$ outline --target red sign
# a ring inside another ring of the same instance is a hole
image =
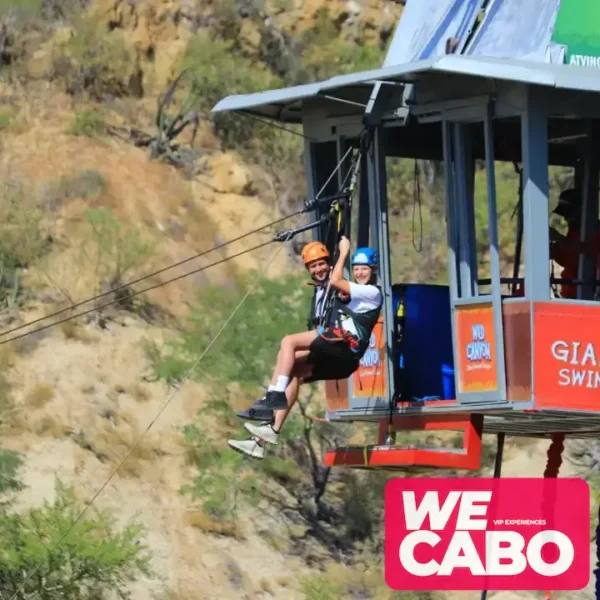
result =
[[[458,351],[458,391],[462,393],[495,391],[498,387],[497,383],[496,350],[495,346],[493,308],[491,304],[479,304],[468,306],[461,306],[456,308],[456,324]]]
[[[372,331],[369,347],[360,361],[360,366],[353,374],[353,393],[354,397],[383,397],[386,393],[385,368],[385,354],[384,339],[383,320],[381,317]]]
[[[556,303],[535,303],[534,308],[534,394],[536,407],[550,407],[600,410],[600,305],[579,305]]]
[[[590,514],[590,493],[588,484],[583,479],[530,479],[526,478],[502,479],[483,478],[465,479],[414,479],[402,478],[389,481],[385,491],[385,580],[393,590],[578,590],[586,586],[590,578],[589,524]]]

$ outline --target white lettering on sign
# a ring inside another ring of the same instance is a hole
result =
[[[374,333],[371,333],[370,339],[369,346],[367,350],[359,362],[359,363],[363,368],[367,368],[378,367],[380,363],[380,354],[379,349],[376,348],[376,338]]]
[[[450,576],[455,569],[467,569],[475,576],[496,575],[511,576],[520,575],[529,567],[539,575],[555,577],[564,573],[572,566],[575,557],[574,546],[568,536],[557,530],[544,530],[533,535],[527,544],[523,535],[516,530],[485,531],[485,548],[473,539],[470,532],[487,530],[486,516],[492,496],[492,491],[453,491],[448,494],[444,503],[441,507],[437,491],[427,491],[417,507],[415,491],[402,491],[406,529],[411,532],[404,537],[399,547],[399,556],[401,564],[410,574],[421,577],[439,576]],[[415,549],[420,543],[434,547],[443,539],[435,531],[444,531],[458,503],[458,513],[455,530],[440,563],[433,559],[426,562],[418,562],[415,556]],[[545,544],[554,544],[559,550],[558,561],[548,564],[542,557]],[[421,529],[429,516],[429,530]]]
[[[561,368],[559,371],[559,385],[563,387],[584,387],[590,389],[595,389],[600,388],[600,370],[596,370],[599,366],[595,346],[591,343],[583,343],[576,341],[567,342],[559,340],[554,342],[551,347],[551,354],[557,360],[576,368]]]
[[[490,344],[485,339],[485,326],[478,324],[472,326],[472,342],[468,343],[466,348],[467,358],[470,362],[491,361],[491,355]]]
[[[578,55],[574,54],[570,56],[569,64],[571,65],[585,67],[600,67],[600,57],[588,55]]]

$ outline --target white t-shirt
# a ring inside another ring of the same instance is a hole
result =
[[[349,282],[350,290],[350,300],[347,305],[350,310],[356,313],[364,313],[378,308],[382,301],[382,295],[379,289],[373,285],[365,285]],[[354,322],[350,317],[342,319],[342,328],[354,335],[357,335],[357,330]]]

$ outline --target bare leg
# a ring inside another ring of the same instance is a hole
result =
[[[286,389],[285,393],[288,405],[286,409],[274,411],[274,417],[273,429],[279,431],[286,420],[297,400],[299,393],[300,381],[300,377],[306,377],[312,372],[312,366],[303,362],[308,357],[309,351],[296,352],[296,362],[292,374],[293,375]],[[257,441],[261,446],[267,443],[263,440]]]
[[[274,420],[273,429],[279,432],[281,429],[298,397],[300,385],[301,385],[300,378],[307,377],[312,373],[312,365],[299,363],[294,370],[294,379],[292,380],[295,384],[293,390],[293,397],[291,391],[288,395],[288,390],[292,390],[292,381],[286,390],[286,396],[288,400],[288,408],[285,410],[278,410],[274,411]]]
[[[279,376],[291,377],[295,364],[299,353],[305,354],[317,335],[317,331],[308,331],[300,333],[286,336],[282,339],[277,361],[273,374],[272,380],[272,384],[276,384]]]

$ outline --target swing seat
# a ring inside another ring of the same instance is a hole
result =
[[[388,470],[406,470],[410,468],[437,468],[459,470],[477,470],[480,466],[482,432],[483,428],[483,415],[447,414],[443,415],[425,415],[406,417],[394,417],[390,426],[395,432],[412,431],[463,431],[462,447],[428,448],[411,444],[402,446],[384,444],[388,434],[388,419],[380,421],[378,444],[361,447],[342,447],[326,452],[324,459],[325,467],[346,467],[372,469],[376,468]]]

